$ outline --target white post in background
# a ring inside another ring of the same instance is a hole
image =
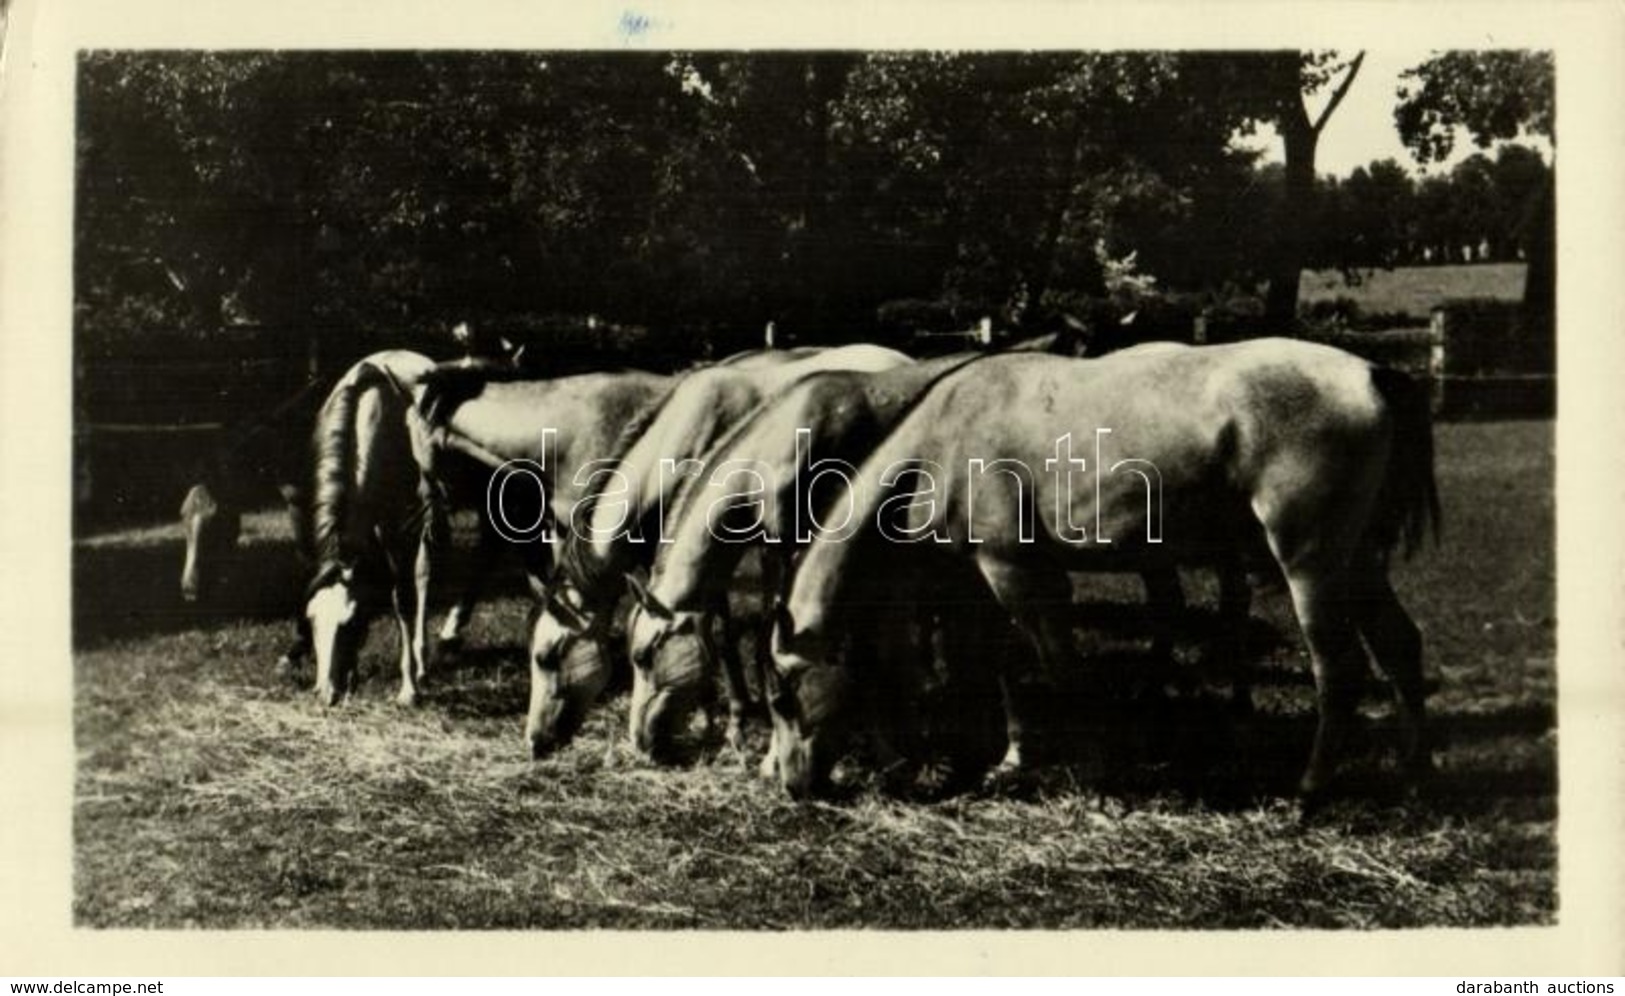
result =
[[[1430,327],[1431,339],[1428,364],[1428,373],[1431,389],[1431,409],[1436,415],[1442,408],[1444,403],[1447,329],[1447,313],[1445,307],[1432,308]]]

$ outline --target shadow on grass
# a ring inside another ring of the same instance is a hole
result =
[[[75,547],[72,557],[71,589],[73,642],[77,649],[91,649],[117,641],[216,627],[234,621],[264,622],[287,619],[291,635],[303,573],[291,547],[277,544],[255,545],[240,552],[229,574],[204,600],[189,604],[180,596],[180,576],[184,555],[184,545],[177,541],[135,546]]]
[[[257,543],[237,549],[217,585],[196,603],[188,603],[180,596],[180,577],[186,549],[180,540],[163,540],[153,543],[78,545],[73,548],[71,584],[73,644],[82,651],[121,641],[216,627],[235,622],[265,623],[287,620],[290,638],[309,573],[290,543]],[[472,550],[458,546],[440,563],[431,592],[431,610],[437,620],[467,585],[472,573]],[[480,588],[481,601],[529,595],[517,558],[504,556],[491,568]],[[374,589],[369,596],[372,612],[389,614],[388,591]]]
[[[997,794],[1041,798],[1097,793],[1133,804],[1158,804],[1171,794],[1216,812],[1244,812],[1269,801],[1295,798],[1317,723],[1310,676],[1282,667],[1250,672],[1254,685],[1278,683],[1287,687],[1281,694],[1257,696],[1266,703],[1249,713],[1236,710],[1227,690],[1200,687],[1171,694],[1155,688],[1136,690],[1113,674],[1135,674],[1157,666],[1146,652],[1112,651],[1091,655],[1088,665],[1030,698],[1027,745],[1036,769],[1014,784],[1001,784]],[[1556,811],[1556,750],[1546,734],[1555,729],[1555,712],[1549,703],[1519,703],[1488,711],[1430,713],[1428,731],[1436,768],[1419,781],[1399,770],[1401,732],[1388,685],[1372,679],[1366,688],[1358,725],[1346,745],[1333,788],[1334,798],[1381,807],[1475,816],[1514,808],[1548,816]],[[927,801],[986,791],[980,776],[1003,750],[1003,717],[996,687],[963,689],[971,708],[940,688],[919,707],[920,739],[901,748],[927,768],[912,785],[886,787],[865,747],[859,745],[846,764],[831,801],[849,800],[873,788]],[[706,757],[707,746],[689,743],[679,764]],[[969,763],[973,771],[952,770]]]
[[[1291,710],[1262,709],[1239,716],[1228,699],[1207,694],[1103,701],[1071,686],[1050,696],[1043,711],[1043,757],[1049,770],[1038,773],[1039,789],[1090,788],[1125,799],[1150,799],[1171,791],[1220,812],[1248,808],[1270,798],[1293,798],[1315,733],[1316,715],[1307,695]],[[1399,765],[1401,730],[1385,686],[1370,685],[1360,722],[1345,749],[1334,786],[1334,796],[1382,805],[1422,804],[1432,810],[1466,816],[1486,813],[1510,803],[1556,809],[1556,750],[1544,735],[1555,728],[1555,713],[1549,704],[1516,704],[1483,713],[1430,713],[1428,733],[1436,768],[1420,782],[1406,777]]]

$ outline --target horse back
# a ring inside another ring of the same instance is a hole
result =
[[[1258,509],[1310,481],[1314,490],[1349,486],[1379,458],[1383,413],[1369,364],[1340,351],[1282,339],[1226,346],[1133,351],[1090,361],[1026,353],[990,357],[940,383],[871,458],[870,476],[899,461],[930,460],[940,503],[932,508],[955,542],[1037,547],[1061,537],[1077,555],[1098,558],[1131,546],[1175,560],[1226,544],[1213,531],[1242,528]],[[922,529],[926,505],[919,505],[907,525]]]

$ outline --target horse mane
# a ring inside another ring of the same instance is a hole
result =
[[[586,555],[584,549],[589,543],[572,530],[559,553],[559,567],[583,592],[594,595],[607,591],[612,583],[618,584],[613,565],[597,562],[595,558]],[[681,383],[682,377],[676,383],[627,421],[612,443],[610,459],[620,462],[637,442],[666,409]],[[607,474],[598,474],[589,491],[583,494],[577,506],[590,521],[603,490],[611,476]]]
[[[417,383],[422,392],[417,402],[417,408],[421,416],[431,425],[442,425],[447,423],[461,405],[479,396],[489,383],[520,379],[521,371],[514,368],[483,364],[467,365],[453,362],[440,364],[425,373]]]
[[[775,398],[765,400],[721,435],[704,456],[704,464],[708,469],[726,461],[741,441],[777,413],[780,399],[790,397],[797,391],[818,390],[829,376],[848,376],[862,371],[835,370],[831,369],[811,374],[789,385],[784,393]],[[941,362],[946,366],[913,390],[912,394],[888,425],[880,427],[874,443],[878,445],[895,425],[899,423],[937,383],[968,365],[991,354],[977,351],[921,361],[925,364]],[[691,506],[697,501],[704,485],[701,475],[686,475],[678,481],[671,503],[670,521],[681,524],[691,513]],[[905,370],[909,367],[900,367],[893,370]],[[869,372],[868,377],[879,376]],[[958,362],[947,363],[952,358]],[[777,501],[777,494],[770,498]]]

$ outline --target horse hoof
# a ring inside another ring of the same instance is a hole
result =
[[[1024,781],[1027,772],[1025,768],[1019,765],[1003,762],[988,771],[982,780],[982,792],[991,795],[1002,795],[1009,794],[1019,788]]]
[[[418,705],[419,701],[419,694],[414,690],[406,690],[404,689],[397,694],[395,700],[397,705],[408,708],[412,708]]]

